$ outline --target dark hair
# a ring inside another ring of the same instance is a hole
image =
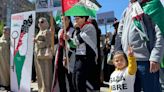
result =
[[[118,18],[114,18],[114,21],[113,26],[116,30],[118,27],[119,23],[117,19]]]
[[[70,20],[68,28],[69,27],[73,27],[73,22],[72,24],[71,17],[69,16],[64,16],[66,17]]]
[[[91,23],[93,24],[97,31],[98,30],[99,30],[97,22],[95,19],[90,19]]]
[[[96,30],[97,39],[97,43],[98,53],[98,59],[97,59],[99,63],[101,60],[101,56],[100,58],[101,54],[100,47],[100,42],[101,32],[100,28],[99,28],[96,20],[94,19],[90,19],[91,24],[92,23]]]
[[[126,61],[128,62],[128,59],[126,54],[122,51],[117,51],[113,54],[113,58],[115,55],[122,54],[123,55]],[[127,63],[127,64],[128,64],[129,63]]]
[[[100,40],[101,32],[100,28],[99,28],[96,20],[94,19],[90,19],[90,21],[93,25],[95,27],[97,36],[98,44],[97,43],[98,47],[100,44]]]
[[[69,22],[69,26],[68,26],[70,28],[70,27],[73,27],[73,23],[72,24],[71,17],[70,16],[64,16],[64,17],[67,17],[71,21]],[[63,16],[63,15],[62,15]]]
[[[90,16],[73,16],[76,17],[85,18],[85,21],[87,21],[89,17]]]

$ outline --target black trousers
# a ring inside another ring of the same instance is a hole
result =
[[[73,80],[72,75],[72,73],[68,73],[68,71],[63,65],[63,64],[62,60],[59,60],[58,65],[58,71],[57,69],[58,75],[58,80],[59,84],[60,92],[68,92],[66,86],[66,78],[67,76],[69,87],[69,92],[75,92],[74,89],[72,81],[73,82],[72,78]]]
[[[93,88],[93,90],[99,90],[100,86],[99,88],[99,83],[100,83],[98,79],[96,78],[99,78],[99,74],[96,74],[98,70],[95,69],[98,69],[95,62],[95,58],[93,57],[88,58],[87,56],[76,56],[75,67],[74,65],[73,79],[73,83],[75,91],[76,92],[87,92],[86,89],[88,86],[86,84],[87,80],[89,83]]]

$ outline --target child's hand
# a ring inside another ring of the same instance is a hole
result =
[[[129,57],[134,56],[134,54],[132,46],[129,46],[128,49],[128,56],[131,56]]]

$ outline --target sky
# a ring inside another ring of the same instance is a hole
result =
[[[127,6],[129,1],[130,0],[97,0],[102,6],[98,12],[96,13],[101,13],[110,11],[114,11],[114,14],[117,19],[120,20],[121,18],[122,13]],[[112,28],[109,24],[107,27],[107,32],[113,32],[114,28],[113,30],[113,26]],[[105,32],[105,26],[99,26],[101,30],[102,34],[105,34],[106,30]]]
[[[110,11],[114,11],[114,13],[115,17],[119,20],[121,19],[121,16],[123,11],[126,7],[128,4],[129,0],[97,0],[101,5],[102,6],[98,12],[96,13],[101,13]],[[105,26],[99,26],[102,32],[102,34],[105,34],[106,30],[105,31]],[[112,32],[114,29],[109,25],[108,24],[107,29],[108,32]],[[36,1],[34,0],[28,0],[31,1]]]
[[[96,13],[108,12],[106,11],[114,11],[115,18],[116,17],[119,21],[121,19],[122,13],[127,6],[128,6],[129,0],[96,0],[102,5],[101,9]],[[107,26],[107,32],[113,32],[114,30],[111,26]],[[101,30],[102,34],[105,34],[105,26],[99,26]],[[164,0],[160,0],[162,3],[164,7]]]
[[[129,0],[97,0],[101,5],[102,6],[98,12],[96,13],[101,13],[110,11],[114,11],[114,14],[117,19],[120,20],[121,18],[122,13],[124,9],[128,6]],[[107,32],[113,32],[114,29],[113,28],[111,25],[108,25],[107,28]],[[101,30],[102,34],[105,34],[106,30],[105,31],[105,26],[99,26]],[[161,1],[164,6],[164,0],[161,0]],[[28,1],[33,1],[33,2],[36,0],[30,0]]]

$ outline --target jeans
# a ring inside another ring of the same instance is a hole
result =
[[[160,71],[160,79],[162,84],[164,84],[164,68],[161,68]]]
[[[144,92],[162,92],[161,87],[159,80],[159,71],[155,73],[150,73],[149,68],[150,70],[150,62],[148,61],[137,61],[137,69],[136,78],[134,86],[134,92],[141,92],[141,90],[142,88]]]

